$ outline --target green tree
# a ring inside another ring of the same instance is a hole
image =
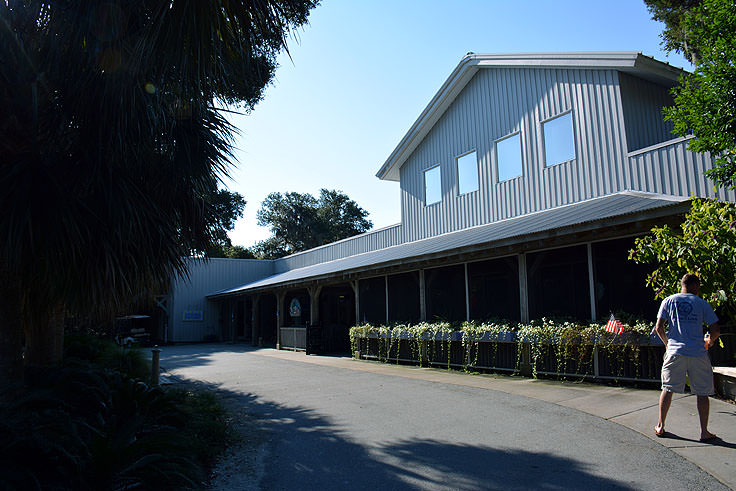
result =
[[[321,189],[319,199],[307,193],[272,193],[267,196],[257,214],[258,225],[270,227],[273,236],[253,247],[257,255],[265,259],[271,259],[306,250],[368,231],[373,225],[367,218],[368,213],[341,191]]]
[[[668,51],[674,51],[683,54],[695,65],[699,57],[698,47],[693,45],[690,39],[690,35],[685,24],[684,19],[685,15],[700,5],[703,0],[644,0],[653,19],[664,23],[665,27],[661,35],[664,48]]]
[[[257,257],[253,251],[248,248],[237,246],[231,246],[225,249],[223,257],[235,259],[257,259]]]
[[[211,208],[211,216],[214,221],[212,225],[213,231],[212,242],[204,252],[206,257],[229,257],[228,252],[233,246],[228,234],[234,227],[236,220],[242,216],[246,201],[239,193],[222,190],[215,190],[205,195],[205,204]]]
[[[276,55],[284,48],[289,31],[305,23],[315,0],[217,1],[141,0],[100,2],[12,0],[0,3],[0,199],[0,383],[20,376],[23,328],[27,343],[26,362],[52,361],[61,355],[58,332],[63,311],[85,312],[110,308],[176,273],[186,274],[185,256],[208,249],[217,234],[217,221],[205,195],[217,187],[231,162],[233,130],[218,108],[234,105],[250,110],[259,100],[273,75]]]
[[[673,89],[675,106],[665,109],[666,118],[673,122],[677,133],[695,135],[688,143],[689,149],[696,152],[710,152],[716,159],[714,168],[707,173],[718,185],[729,188],[736,188],[736,2],[731,0],[671,1],[659,0],[650,4],[650,9],[658,19],[666,21],[666,27],[663,34],[666,48],[682,52],[691,58],[697,67],[694,73],[683,77],[681,84]],[[651,4],[672,6],[669,10],[662,6],[656,11]],[[658,18],[657,12],[664,12]]]
[[[698,275],[701,281],[701,294],[719,310],[719,315],[736,321],[736,204],[706,199],[693,199],[690,210],[686,215],[679,231],[672,230],[669,226],[654,227],[649,235],[636,239],[634,248],[630,252],[629,258],[636,262],[655,266],[646,283],[654,289],[656,298],[662,298],[680,291],[679,281],[685,273],[692,272]]]

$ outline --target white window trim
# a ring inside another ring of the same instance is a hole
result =
[[[496,179],[497,184],[508,182],[524,177],[523,166],[524,168],[524,144],[522,130],[517,130],[493,141],[493,152],[495,161]],[[521,166],[521,174],[513,177],[502,180],[500,179],[499,164],[497,145],[498,143],[518,135],[519,135]]]
[[[475,148],[456,156],[454,159],[455,165],[457,189],[458,194],[457,197],[465,196],[479,191],[480,187],[480,173],[477,150]],[[476,153],[475,165],[476,175],[477,188],[471,191],[468,191],[464,193],[460,193],[459,185],[460,181],[458,162],[460,158],[467,156],[472,153]]]
[[[541,143],[541,161],[543,164],[544,169],[551,168],[564,164],[569,163],[577,159],[578,155],[578,151],[576,143],[576,127],[574,115],[571,116],[573,147],[575,155],[573,158],[553,164],[548,165],[546,161],[546,140],[544,132],[544,124],[560,117],[573,113],[573,109],[569,109],[540,121],[539,124],[539,132]]]
[[[423,192],[424,204],[425,207],[429,207],[438,204],[442,202],[442,177],[441,164],[437,163],[439,164],[434,165],[423,170],[422,175],[423,180],[422,184],[424,193]],[[427,203],[427,188],[426,173],[431,170],[436,168],[440,168],[440,199],[431,203]]]

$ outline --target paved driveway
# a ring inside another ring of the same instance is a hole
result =
[[[161,367],[180,378],[197,380],[217,385],[232,406],[254,422],[252,434],[261,447],[254,466],[230,467],[231,483],[250,482],[255,489],[461,489],[728,489],[708,473],[651,439],[615,423],[562,405],[490,389],[444,382],[423,376],[420,369],[402,368],[411,375],[394,376],[390,371],[369,368],[375,364],[341,360],[314,362],[314,357],[235,345],[196,345],[164,348]],[[348,363],[369,367],[358,370],[345,368]]]

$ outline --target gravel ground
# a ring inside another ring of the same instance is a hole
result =
[[[226,403],[227,409],[231,411],[232,418],[231,427],[236,436],[236,442],[227,449],[213,470],[209,484],[208,489],[220,491],[255,491],[261,488],[257,485],[264,475],[264,463],[268,445],[268,435],[253,419],[244,408]]]

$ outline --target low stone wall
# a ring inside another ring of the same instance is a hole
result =
[[[714,367],[714,380],[716,392],[722,397],[732,400],[736,400],[736,368],[730,367]]]

